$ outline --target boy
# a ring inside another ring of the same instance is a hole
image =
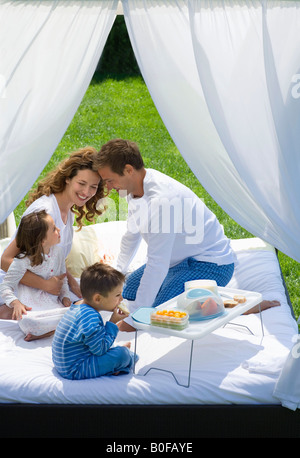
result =
[[[52,347],[52,356],[55,367],[61,376],[68,379],[81,379],[98,377],[104,375],[117,375],[121,372],[128,373],[134,364],[134,355],[129,349],[130,345],[112,347],[118,332],[117,323],[129,315],[119,310],[119,305],[122,300],[122,292],[125,276],[121,273],[107,264],[97,263],[83,270],[80,281],[80,287],[83,299],[72,305],[60,321],[55,332]],[[104,323],[99,311],[107,311],[112,312],[110,320]]]

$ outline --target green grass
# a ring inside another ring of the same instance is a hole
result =
[[[89,145],[99,149],[101,145],[112,138],[118,137],[132,140],[138,143],[147,167],[155,168],[171,176],[185,184],[204,200],[205,204],[214,212],[223,226],[227,236],[233,239],[253,236],[228,216],[217,204],[204,189],[185,162],[174,144],[163,123],[154,105],[144,81],[140,76],[126,77],[102,77],[98,75],[94,77],[76,114],[48,164],[39,178],[43,176],[64,158],[66,154],[81,147]],[[299,282],[300,274],[300,265],[280,252],[279,258],[296,316],[300,314]],[[25,208],[26,196],[15,211],[17,224]],[[119,196],[115,195],[116,201]]]

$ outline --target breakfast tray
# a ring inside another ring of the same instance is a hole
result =
[[[178,385],[188,388],[190,385],[194,340],[199,339],[205,336],[220,327],[224,326],[235,318],[241,315],[262,301],[262,295],[256,292],[222,287],[218,287],[219,295],[224,299],[232,299],[236,295],[243,295],[246,299],[245,303],[241,303],[232,308],[225,308],[224,313],[214,318],[208,319],[201,321],[190,321],[186,329],[178,330],[161,326],[152,325],[150,315],[155,310],[170,310],[176,308],[177,304],[177,296],[155,308],[149,308],[142,307],[138,309],[131,315],[136,329],[135,334],[135,343],[134,354],[136,357],[137,338],[137,334],[139,330],[154,332],[175,336],[190,340],[190,352],[187,384],[180,383],[173,372],[166,369],[152,367],[145,373],[140,375],[146,376],[152,370],[167,372],[172,375]],[[262,336],[264,335],[263,328],[262,315],[259,307],[262,332]],[[134,365],[134,374],[135,372],[135,363]]]
[[[222,298],[233,298],[234,295],[242,295],[246,297],[246,302],[239,304],[232,308],[225,308],[224,313],[214,318],[201,321],[197,321],[189,322],[189,325],[185,329],[179,330],[159,326],[151,325],[150,314],[155,310],[170,310],[176,308],[177,304],[177,296],[155,308],[156,309],[142,307],[138,309],[131,315],[136,329],[151,332],[157,332],[169,335],[195,340],[203,337],[218,328],[225,325],[235,318],[241,315],[262,301],[262,294],[255,292],[223,287],[218,287],[218,292]]]

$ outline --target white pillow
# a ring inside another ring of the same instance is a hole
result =
[[[71,251],[70,252],[66,260],[66,266],[70,273],[75,277],[79,278],[84,268],[97,262],[101,261],[113,265],[116,263],[117,258],[120,248],[121,239],[126,230],[126,221],[114,221],[95,224],[88,226],[84,226],[79,232],[74,226],[74,233]]]
[[[72,247],[70,252],[66,259],[66,266],[69,272],[75,277],[79,278],[84,268],[95,263],[95,262],[99,261],[98,248],[98,242],[96,233],[93,226],[86,226],[81,229],[82,230],[77,232],[75,227],[73,238]]]
[[[109,222],[105,222],[83,227],[81,231],[77,232],[75,227],[74,231],[74,235],[72,247],[66,261],[67,268],[73,276],[79,278],[84,268],[97,262],[101,261],[109,264],[115,267],[120,248],[121,241],[122,237],[126,231],[127,225],[127,221],[113,221]],[[128,272],[136,269],[146,262],[147,246],[143,239],[136,254],[129,267]]]

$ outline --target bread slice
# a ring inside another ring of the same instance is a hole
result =
[[[130,313],[129,309],[127,307],[124,303],[125,302],[121,302],[118,306],[118,307],[123,313],[128,314]]]

